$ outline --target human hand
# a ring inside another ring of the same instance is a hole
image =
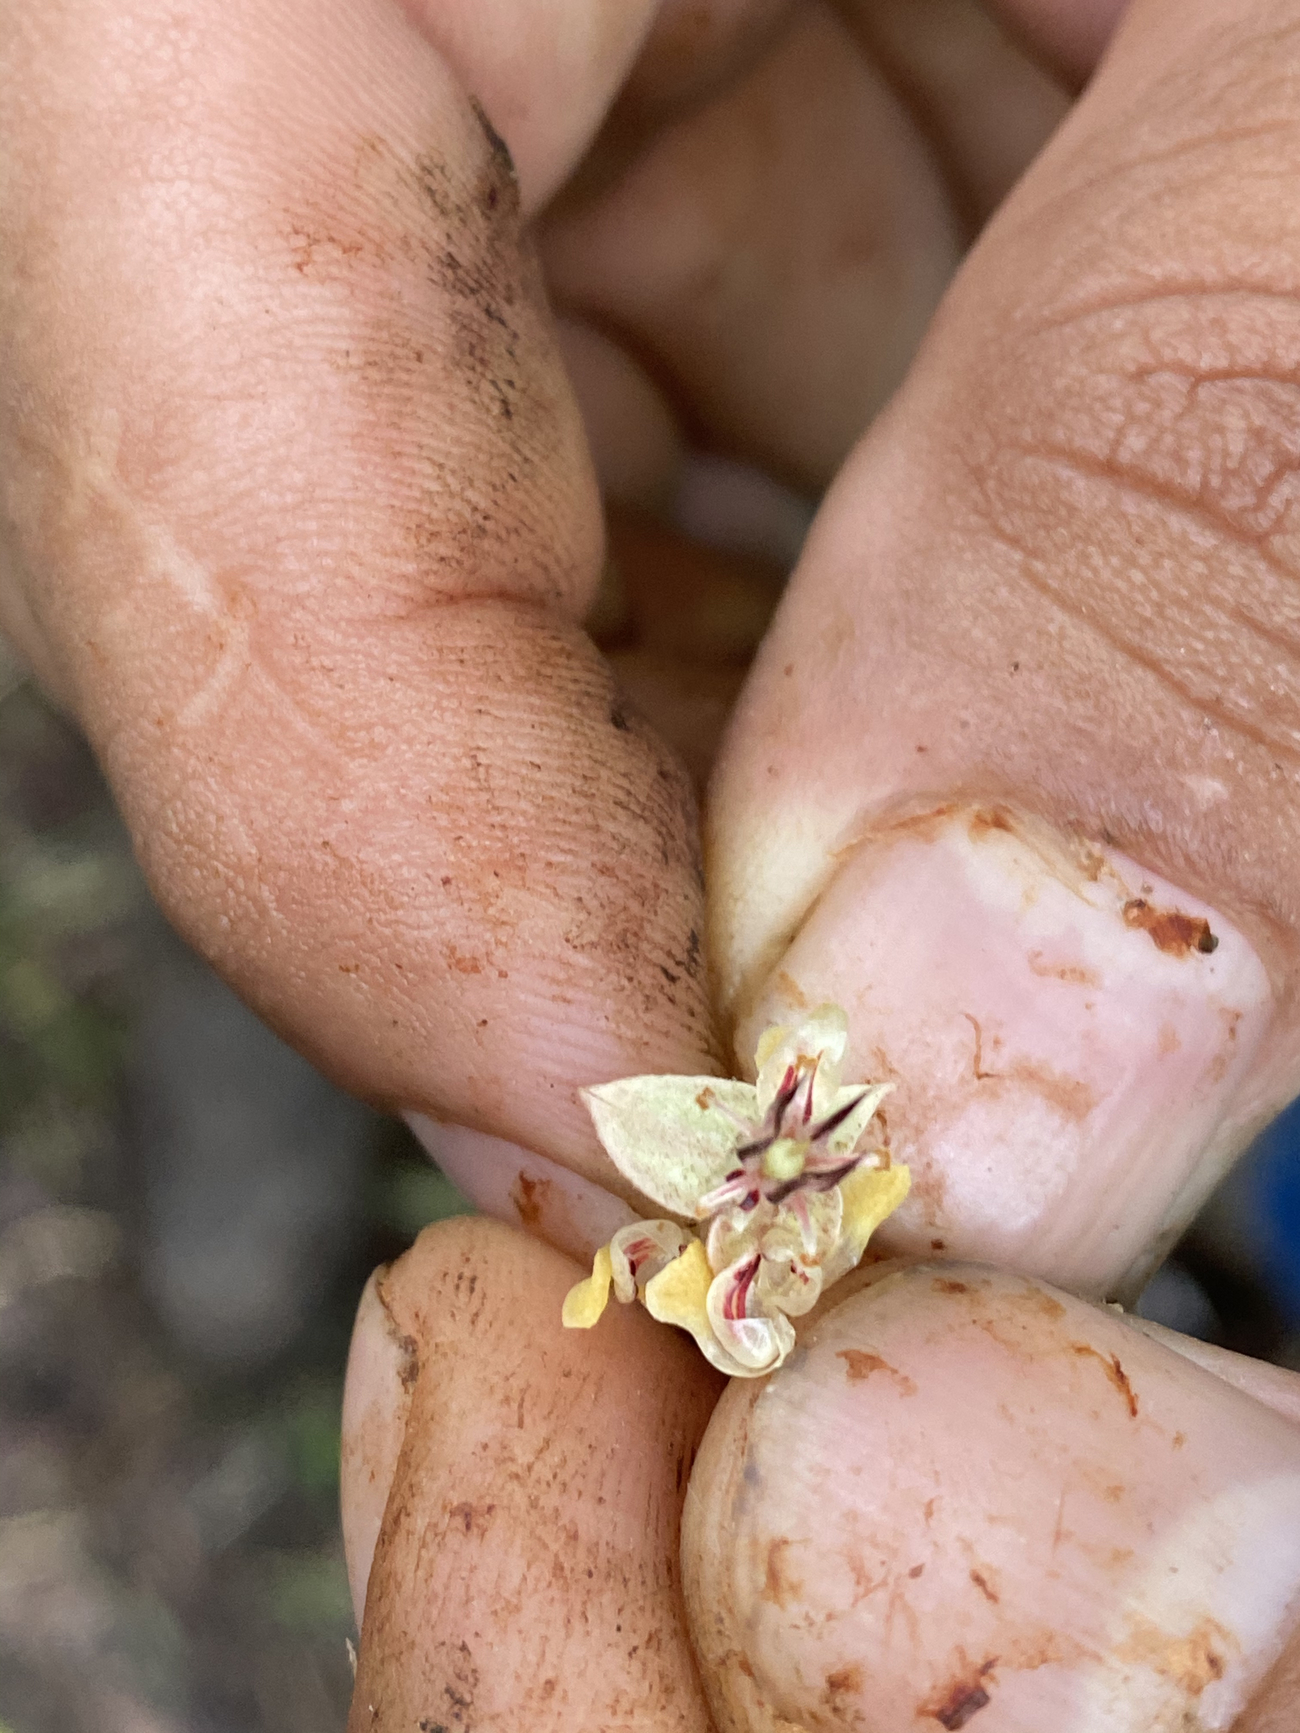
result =
[[[653,21],[647,9],[597,13],[581,38],[568,7],[535,10],[530,30],[451,10],[305,3],[223,11],[57,7],[11,16],[3,219],[5,626],[84,723],[112,776],[155,886],[180,925],[271,1018],[325,1065],[372,1098],[440,1120],[438,1148],[487,1198],[576,1252],[602,1236],[620,1201],[574,1100],[577,1085],[650,1069],[709,1070],[724,1064],[699,966],[701,915],[686,780],[621,708],[576,624],[595,592],[601,550],[596,495],[506,175],[463,94],[472,88],[510,141],[534,217],[584,151]],[[983,239],[904,387],[842,474],[750,684],[716,780],[710,832],[711,929],[725,1010],[743,1055],[756,1028],[796,998],[835,997],[849,1008],[862,1068],[895,1068],[903,1085],[890,1115],[920,1206],[893,1236],[1008,1262],[1094,1293],[1141,1265],[1263,1117],[1295,1091],[1294,655],[1287,638],[1290,210],[1273,190],[1293,167],[1289,7],[1140,5],[1100,78]],[[720,1715],[1123,1727],[1193,1712],[1222,1726],[1285,1637],[1299,1566],[1294,1433],[1273,1411],[1065,1301],[1037,1302],[1036,1335],[1010,1322],[1028,1291],[1015,1278],[917,1275],[849,1299],[774,1383],[774,1427],[756,1442],[780,1465],[744,1521],[726,1486],[753,1391],[731,1392],[693,1483],[695,1634]],[[559,1339],[552,1303],[573,1272],[557,1256],[482,1224],[440,1231],[371,1294],[358,1336],[347,1494],[354,1533],[387,1526],[367,1603],[356,1725],[706,1725],[678,1602],[671,1541],[682,1482],[715,1387],[681,1344],[627,1315]],[[680,75],[666,30],[582,186],[545,221],[550,282],[571,313],[593,315],[657,358],[675,397],[716,441],[817,488],[896,382],[957,254],[1037,140],[1013,97],[1054,118],[1052,90],[1013,55],[926,102],[945,65],[908,76],[906,13],[807,14],[767,50],[775,81],[674,159],[643,132]],[[565,338],[600,458],[634,495],[653,495],[676,461],[672,419],[647,376],[586,319]],[[925,1461],[950,1511],[916,1578],[916,1488],[905,1476],[885,1496],[852,1470]],[[929,123],[927,146],[906,105],[848,49],[901,27],[893,78]],[[1038,1406],[1004,1438],[1019,1480],[1008,1501],[993,1451],[1001,1403]],[[826,1616],[836,1655],[798,1648],[809,1619]],[[747,21],[720,8],[719,76]],[[977,166],[956,200],[933,157]],[[1294,1407],[1284,1380],[1234,1373]],[[1055,42],[1082,67],[1087,30]],[[1065,1514],[1063,1473],[1089,1503]]]

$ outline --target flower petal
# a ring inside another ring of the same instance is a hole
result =
[[[735,1375],[760,1376],[777,1369],[795,1344],[795,1331],[781,1311],[768,1315],[758,1311],[757,1277],[763,1261],[751,1254],[719,1273],[709,1286],[706,1303],[708,1321],[721,1347],[743,1370]]]
[[[631,1302],[644,1290],[650,1280],[684,1251],[692,1236],[675,1222],[667,1220],[649,1220],[630,1224],[617,1232],[609,1244],[615,1295],[623,1303]]]
[[[826,1110],[827,1117],[861,1096],[861,1100],[855,1110],[826,1138],[821,1146],[831,1155],[840,1156],[850,1153],[874,1116],[882,1100],[892,1092],[895,1086],[891,1081],[870,1085],[844,1086],[837,1088]]]
[[[843,1234],[843,1195],[838,1184],[823,1192],[797,1192],[786,1202],[776,1207],[776,1212],[761,1239],[761,1247],[766,1257],[790,1256],[806,1263],[823,1263],[831,1254]]]
[[[820,1055],[813,1091],[813,1112],[816,1117],[823,1117],[836,1092],[840,1065],[847,1046],[847,1017],[842,1009],[829,1003],[818,1007],[796,1025],[768,1029],[760,1039],[755,1057],[758,1074],[757,1097],[760,1112],[766,1112],[791,1065]]]
[[[824,1267],[825,1286],[829,1285],[859,1264],[871,1235],[884,1219],[900,1206],[910,1189],[910,1170],[904,1165],[895,1165],[884,1169],[860,1167],[842,1181],[839,1188],[843,1198],[843,1217],[840,1241]]]
[[[793,1317],[807,1313],[820,1297],[824,1285],[822,1271],[818,1265],[810,1265],[786,1251],[773,1254],[764,1253],[756,1284],[758,1300],[763,1311],[769,1314],[779,1312]]]
[[[681,1327],[690,1333],[705,1356],[717,1369],[730,1376],[749,1376],[747,1369],[724,1349],[714,1333],[707,1313],[707,1297],[713,1277],[702,1242],[693,1239],[681,1256],[663,1270],[648,1284],[643,1297],[647,1309],[656,1320]]]
[[[622,1175],[661,1207],[692,1220],[698,1198],[717,1188],[734,1165],[735,1150],[742,1137],[741,1125],[756,1118],[757,1102],[754,1086],[737,1080],[702,1077],[648,1076],[619,1080],[580,1091],[602,1143]]]
[[[609,1246],[602,1246],[596,1251],[591,1275],[573,1286],[565,1297],[562,1310],[562,1323],[565,1328],[590,1329],[600,1318],[607,1306],[612,1278],[612,1266]]]
[[[760,1201],[752,1210],[728,1209],[717,1214],[709,1224],[705,1244],[711,1268],[715,1274],[759,1248],[763,1235],[775,1223],[777,1213],[774,1206]]]

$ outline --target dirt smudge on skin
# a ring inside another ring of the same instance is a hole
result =
[[[1205,918],[1188,915],[1180,911],[1158,909],[1143,897],[1132,897],[1122,907],[1122,919],[1129,928],[1146,932],[1158,949],[1166,955],[1185,958],[1193,953],[1208,954],[1216,950],[1219,942]]]
[[[1052,1294],[1030,1282],[1026,1282],[1017,1293],[1007,1296],[1013,1303],[1052,1321],[1065,1316],[1065,1306]]]
[[[984,1573],[972,1567],[969,1572],[969,1577],[971,1581],[991,1604],[1000,1604],[1000,1595],[992,1586]]]
[[[446,1701],[437,1714],[428,1718],[430,1726],[443,1726],[451,1733],[455,1730],[469,1730],[473,1724],[474,1701],[481,1677],[467,1645],[462,1642],[457,1645],[439,1644],[445,1658],[445,1677],[441,1692]]]
[[[1079,964],[1057,963],[1049,962],[1040,950],[1030,953],[1027,962],[1032,973],[1041,978],[1059,980],[1068,984],[1095,987],[1101,986],[1101,979],[1095,970]]]
[[[1001,807],[977,809],[971,816],[968,827],[969,834],[973,840],[979,840],[993,831],[1016,835],[1016,828],[1009,812]]]
[[[971,1013],[960,1013],[971,1026],[974,1038],[974,1050],[972,1058],[972,1076],[977,1084],[1021,1086],[1037,1094],[1065,1118],[1081,1121],[1093,1111],[1099,1101],[1096,1092],[1082,1080],[1065,1076],[1039,1061],[1021,1058],[997,1070],[986,1067],[982,1024]],[[1000,1038],[994,1037],[994,1046],[1000,1045]]]
[[[1132,1418],[1137,1418],[1139,1413],[1139,1400],[1117,1354],[1104,1355],[1090,1345],[1081,1343],[1072,1343],[1071,1350],[1077,1357],[1094,1359],[1100,1364],[1108,1379],[1124,1401]]]
[[[970,1023],[974,1036],[974,1051],[972,1059],[972,1074],[977,1082],[995,1078],[1001,1074],[984,1069],[983,1032],[981,1023],[970,1013],[962,1011],[962,1016]]]
[[[903,1395],[915,1395],[917,1387],[913,1380],[876,1354],[867,1351],[854,1349],[844,1349],[836,1351],[836,1356],[845,1362],[847,1381],[852,1384],[864,1383],[874,1372],[883,1372],[896,1383]]]
[[[810,1002],[800,986],[787,971],[782,971],[777,975],[775,985],[777,990],[788,1003],[797,1009],[804,1010],[810,1008]]]
[[[940,1293],[949,1294],[964,1294],[970,1292],[970,1285],[958,1280],[947,1278],[937,1278],[931,1282],[932,1291]]]
[[[841,1700],[847,1697],[860,1696],[864,1688],[864,1674],[860,1665],[848,1664],[827,1674],[825,1679],[827,1703],[833,1713],[842,1713],[845,1706]]]
[[[403,1390],[409,1393],[417,1382],[419,1371],[418,1344],[412,1335],[402,1330],[395,1317],[387,1292],[387,1279],[393,1267],[389,1265],[376,1272],[375,1291],[383,1312],[386,1333],[398,1351],[398,1374]]]
[[[787,1574],[786,1556],[792,1543],[788,1537],[781,1537],[771,1542],[767,1548],[764,1585],[761,1594],[762,1599],[781,1608],[786,1607],[793,1598],[802,1593],[804,1585]]]
[[[1140,1614],[1130,1617],[1129,1636],[1115,1652],[1120,1659],[1147,1666],[1171,1682],[1191,1699],[1199,1698],[1207,1687],[1222,1677],[1229,1658],[1239,1648],[1235,1638],[1216,1620],[1205,1616],[1186,1636],[1175,1636]]]
[[[481,1534],[485,1529],[496,1508],[494,1503],[477,1506],[468,1501],[463,1501],[448,1508],[447,1515],[449,1523],[459,1527],[468,1535],[477,1531]]]
[[[510,1195],[524,1227],[531,1230],[536,1229],[547,1207],[552,1186],[550,1180],[532,1176],[521,1170],[512,1186]]]
[[[1045,871],[1078,895],[1083,884],[1097,882],[1105,866],[1105,858],[1094,844],[1081,837],[1063,836],[1042,821],[999,805],[973,809],[967,825],[968,836],[975,843],[984,842],[1003,834],[1012,836],[1017,842],[1037,855]]]
[[[991,1657],[971,1672],[966,1672],[929,1702],[921,1705],[917,1712],[919,1717],[935,1720],[951,1733],[965,1727],[978,1712],[990,1703],[991,1697],[986,1683],[997,1664],[997,1657]]]

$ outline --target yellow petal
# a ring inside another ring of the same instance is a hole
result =
[[[648,1311],[656,1320],[684,1327],[699,1338],[701,1332],[711,1335],[706,1306],[708,1292],[713,1276],[704,1245],[697,1239],[692,1239],[684,1251],[649,1282],[644,1291],[644,1302]]]
[[[758,1375],[737,1360],[716,1337],[708,1315],[707,1298],[714,1277],[704,1246],[699,1240],[692,1240],[683,1253],[650,1281],[644,1291],[643,1300],[652,1318],[687,1329],[707,1360],[720,1371],[729,1376],[752,1377]]]
[[[612,1264],[609,1248],[603,1245],[595,1254],[591,1276],[574,1285],[567,1294],[563,1303],[562,1322],[565,1328],[588,1329],[595,1325],[607,1307],[612,1277]]]
[[[839,1184],[843,1199],[843,1213],[840,1245],[853,1261],[847,1267],[854,1267],[860,1259],[873,1232],[903,1202],[910,1188],[910,1169],[902,1164],[883,1169],[860,1167]]]
[[[790,1032],[789,1027],[784,1025],[771,1025],[759,1037],[755,1055],[755,1063],[756,1071],[761,1071],[775,1050]]]

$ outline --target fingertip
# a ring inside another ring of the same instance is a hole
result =
[[[732,1386],[718,1407],[697,1466],[684,1519],[683,1554],[688,1608],[719,1726],[751,1732],[784,1724],[853,1726],[861,1716],[886,1733],[933,1721],[957,1727],[992,1705],[991,1725],[1136,1733],[1167,1724],[1227,1727],[1252,1699],[1293,1632],[1300,1579],[1300,1428],[1133,1330],[1115,1312],[982,1266],[918,1266],[885,1277],[822,1316],[783,1369],[760,1385]]]
[[[566,1332],[559,1322],[564,1295],[584,1271],[560,1253],[503,1225],[478,1217],[442,1222],[427,1230],[385,1280],[383,1296],[399,1333],[412,1335],[419,1367],[368,1586],[352,1726],[379,1733],[415,1725],[431,1704],[457,1704],[479,1724],[561,1729],[621,1725],[627,1718],[652,1731],[708,1728],[681,1609],[676,1535],[687,1475],[717,1393],[718,1379],[677,1333],[656,1328],[639,1308],[614,1306],[593,1331]],[[384,1389],[394,1399],[393,1352],[386,1348]],[[366,1330],[386,1327],[370,1305]]]

